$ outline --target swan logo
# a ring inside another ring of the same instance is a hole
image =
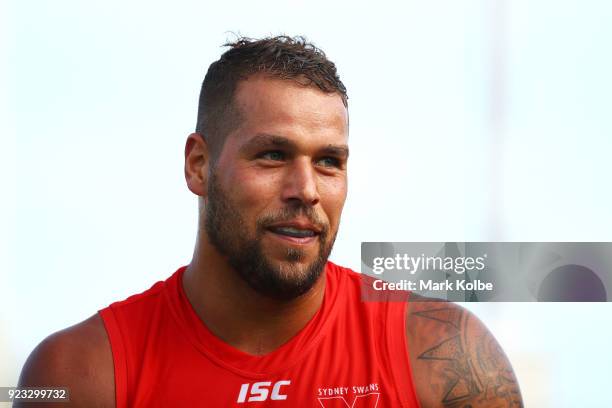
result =
[[[322,408],[377,408],[378,406],[381,393],[381,389],[378,383],[370,383],[365,385],[343,386],[331,386],[318,388],[317,392],[318,402]]]
[[[350,402],[343,396],[323,397],[319,397],[318,400],[322,408],[376,408],[378,405],[378,401],[381,393],[367,393],[369,394],[359,395],[354,397]]]

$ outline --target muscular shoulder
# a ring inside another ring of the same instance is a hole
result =
[[[503,351],[489,330],[470,312],[458,305],[448,302],[419,297],[412,300],[407,307],[407,335],[410,358],[417,395],[423,407],[461,408],[466,407],[515,408],[523,406],[518,384],[510,363]]]
[[[96,314],[80,323],[48,336],[32,351],[25,364],[20,377],[19,386],[47,386],[68,387],[70,392],[71,407],[114,407],[114,376],[112,355],[107,335],[101,317]],[[29,403],[28,407],[34,406]]]

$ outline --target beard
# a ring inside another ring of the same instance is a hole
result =
[[[256,228],[254,236],[250,237],[246,235],[249,230],[245,221],[237,206],[219,184],[217,176],[213,169],[210,176],[208,187],[208,201],[205,208],[206,215],[205,229],[211,243],[227,260],[232,269],[254,290],[264,296],[278,300],[289,300],[297,298],[309,291],[322,274],[336,237],[336,232],[331,237],[329,225],[319,219],[313,208],[300,202],[293,203],[273,213],[267,214],[256,220]],[[301,214],[311,223],[319,227],[318,250],[314,260],[307,264],[303,262],[306,256],[304,250],[288,247],[281,262],[273,263],[263,252],[262,238],[271,224],[293,220]]]

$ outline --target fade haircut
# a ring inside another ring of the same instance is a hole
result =
[[[324,52],[302,37],[277,36],[256,40],[244,37],[238,39],[234,42],[223,44],[230,47],[219,59],[211,64],[204,79],[200,94],[196,130],[208,143],[211,155],[211,159],[214,163],[222,149],[225,137],[239,126],[242,119],[240,111],[234,102],[234,95],[239,82],[257,74],[261,74],[274,78],[293,81],[305,86],[315,86],[325,93],[336,93],[340,95],[345,107],[348,107],[346,89],[338,76],[335,64],[328,60]]]

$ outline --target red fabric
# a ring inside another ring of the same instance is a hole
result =
[[[229,346],[212,334],[196,315],[184,292],[181,278],[185,267],[180,268],[166,281],[158,282],[146,291],[100,310],[110,340],[114,361],[117,408],[138,407],[314,407],[334,408],[418,407],[411,376],[405,336],[405,302],[362,302],[360,298],[360,274],[328,262],[326,266],[326,288],[322,307],[309,323],[295,336],[275,351],[263,356],[252,356]]]

